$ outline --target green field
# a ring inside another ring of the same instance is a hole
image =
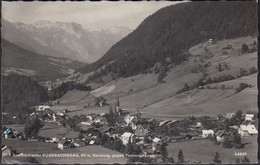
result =
[[[54,152],[56,150],[58,150],[57,145],[58,144],[50,143],[38,142],[22,140],[18,139],[2,139],[2,144],[9,146],[12,150],[16,150],[17,153],[37,153]]]
[[[66,153],[71,154],[75,153],[82,154],[87,154],[91,156],[92,157],[79,157],[81,158],[75,157],[38,157],[36,158],[39,163],[48,164],[48,163],[65,164],[73,164],[78,163],[85,164],[104,163],[102,164],[122,163],[122,164],[127,162],[127,158],[123,157],[117,157],[112,158],[112,155],[120,155],[122,156],[122,154],[116,151],[108,149],[98,145],[90,146],[85,146],[77,148],[73,148],[64,150],[60,150],[57,148],[57,144],[52,143],[36,142],[28,141],[13,139],[3,139],[3,144],[7,145],[18,152],[19,153],[34,153],[43,154]],[[17,163],[20,161],[26,161],[26,159],[24,158],[18,158],[14,157],[16,158],[9,158],[5,161],[8,162],[13,162]],[[93,154],[97,155],[102,153],[101,157],[93,157]],[[106,155],[110,155],[111,157],[110,158],[106,157]]]
[[[216,145],[212,142],[208,140],[202,140],[192,141],[182,142],[172,143],[167,146],[167,148],[169,156],[173,156],[175,161],[178,161],[177,156],[180,149],[182,149],[184,156],[184,158],[187,163],[200,162],[204,164],[207,163],[212,163],[216,152],[218,152],[222,161],[222,163],[235,163],[236,159],[240,157],[240,160],[244,158],[244,156],[235,156],[236,151],[237,152],[246,152],[249,159],[251,163],[253,163],[257,162],[257,150],[258,152],[257,136],[252,136],[254,137],[247,137],[242,139],[242,143],[247,143],[244,148],[240,149],[233,149],[235,148],[227,149],[222,147],[224,146],[220,145]]]
[[[64,138],[62,137],[73,138],[78,137],[78,132],[75,132],[66,128],[62,126],[60,126],[54,123],[44,123],[44,124],[43,128],[41,128],[38,134],[39,136],[53,138],[51,137]]]

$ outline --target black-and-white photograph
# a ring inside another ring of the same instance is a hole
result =
[[[1,34],[2,38],[1,75],[1,114],[2,112],[1,129],[2,164],[150,164],[256,164],[258,160],[258,93],[257,83],[258,67],[258,1],[202,1],[198,2],[186,1],[102,1],[96,2],[86,1],[76,2],[66,1],[44,2],[2,1]]]

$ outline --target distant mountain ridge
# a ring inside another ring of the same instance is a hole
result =
[[[92,78],[95,79],[99,79],[104,75],[108,75],[108,73],[113,73],[117,75],[117,77],[127,77],[147,72],[155,63],[160,62],[165,63],[165,59],[168,58],[169,63],[178,64],[185,60],[189,56],[188,51],[189,48],[201,42],[207,41],[212,38],[217,40],[233,38],[257,34],[257,3],[252,1],[250,2],[197,2],[183,3],[163,8],[145,19],[133,32],[116,44],[112,46],[110,50],[100,59],[96,62],[80,69],[79,72],[86,73],[96,71]]]
[[[80,24],[72,22],[71,23],[61,22],[38,21],[33,24],[26,24],[18,22],[10,22],[2,18],[3,30],[3,38],[17,45],[43,55],[58,57],[64,57],[69,58],[73,60],[83,61],[87,63],[91,63],[95,61],[101,57],[112,45],[124,37],[128,33],[132,30],[121,27],[118,31],[114,32],[108,30],[104,31],[89,31],[83,28]]]
[[[10,74],[8,73],[11,72],[16,72],[21,73],[27,75],[31,77],[35,77],[39,80],[54,80],[68,76],[74,73],[74,70],[86,64],[73,60],[72,60],[65,58],[60,58],[48,56],[41,55],[18,46],[4,39],[2,41],[2,73]]]

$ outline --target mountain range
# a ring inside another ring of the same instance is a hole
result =
[[[72,22],[71,23],[63,22],[38,21],[33,24],[28,24],[17,22],[11,22],[2,18],[2,24],[3,28],[2,33],[3,38],[25,49],[35,52],[39,54],[51,56],[56,57],[63,57],[68,58],[74,60],[82,61],[86,63],[91,63],[95,61],[101,57],[110,47],[121,39],[129,33],[131,29],[124,27],[118,27],[112,31],[113,30],[105,29],[97,31],[90,31],[83,28],[80,24]]]

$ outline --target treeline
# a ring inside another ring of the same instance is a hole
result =
[[[2,84],[3,106],[3,110],[1,111],[13,114],[17,114],[26,113],[33,111],[30,107],[35,106],[41,103],[41,102],[45,102],[48,101],[48,96],[47,89],[39,84],[31,78],[26,76],[17,74],[16,73],[12,73],[10,74],[2,77]]]
[[[63,82],[59,87],[55,88],[50,91],[49,96],[51,100],[55,100],[63,96],[67,91],[71,90],[76,89],[76,90],[89,91],[91,90],[91,86],[87,86],[87,85],[81,83],[77,83],[70,81],[68,82]]]
[[[209,75],[206,79],[206,77],[205,75],[195,83],[191,85],[188,85],[186,82],[184,85],[181,89],[177,91],[177,94],[194,89],[200,87],[200,86],[204,86],[209,84],[222,82],[236,79],[237,78],[244,77],[242,76],[247,76],[252,74],[257,73],[257,69],[255,67],[251,67],[247,69],[244,68],[240,68],[239,73],[236,77],[228,74],[224,74],[217,77],[213,77],[212,79]],[[242,91],[239,89],[242,89],[243,91],[245,85],[242,85],[242,87],[235,90],[238,92]],[[223,85],[219,88],[225,89],[227,88]],[[208,87],[207,85],[207,89],[209,89],[212,87]],[[246,86],[249,87],[250,87],[250,85]],[[233,87],[228,87],[231,88]],[[203,88],[205,87],[201,87]],[[214,90],[214,87],[213,88]]]
[[[223,39],[239,37],[257,34],[257,7],[256,2],[193,2],[189,3],[183,3],[168,7],[162,9],[150,16],[141,23],[139,27],[126,37],[112,47],[101,59],[94,63],[77,70],[84,73],[94,71],[96,72],[91,79],[98,79],[109,73],[113,73],[115,77],[126,77],[147,72],[155,63],[160,61],[162,62],[169,58],[170,63],[178,64],[184,61],[189,56],[188,51],[190,47],[207,40],[211,38],[219,40]]]

